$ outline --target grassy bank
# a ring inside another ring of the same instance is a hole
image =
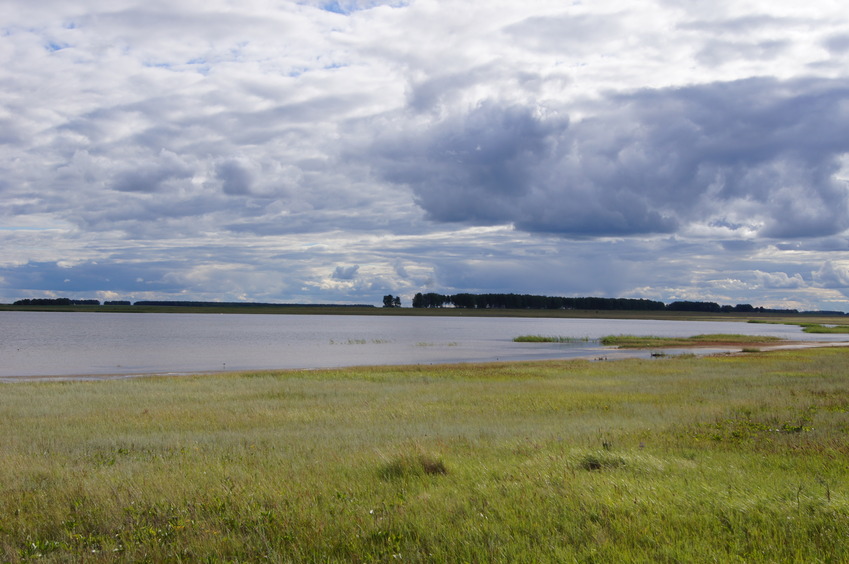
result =
[[[580,361],[349,369],[63,383],[23,383],[3,386],[0,398],[0,560],[92,561],[369,561],[818,562],[849,561],[849,445],[849,371],[845,349],[819,349],[724,357],[598,362]]]

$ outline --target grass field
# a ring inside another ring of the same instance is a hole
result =
[[[849,350],[836,348],[755,353],[743,356],[685,357],[607,362],[576,361],[364,368],[58,383],[29,382],[3,385],[0,403],[0,561],[44,561],[513,562],[849,562]]]

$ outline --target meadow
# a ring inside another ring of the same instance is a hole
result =
[[[849,562],[849,348],[824,348],[702,357],[687,355],[648,360],[594,361],[583,360],[244,373],[76,382],[23,382],[1,386],[0,416],[0,560],[7,562],[205,561],[344,562]]]

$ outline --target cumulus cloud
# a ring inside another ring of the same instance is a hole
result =
[[[821,285],[827,288],[841,289],[849,296],[849,262],[843,261],[835,261],[829,260],[822,264],[819,270],[813,273],[814,280]]]
[[[759,286],[772,289],[779,288],[793,289],[794,288],[805,288],[807,284],[800,274],[796,273],[791,276],[783,272],[771,272],[755,271],[754,274]]]
[[[572,123],[562,112],[547,113],[485,101],[468,112],[448,117],[426,129],[417,128],[379,139],[373,150],[381,157],[375,166],[384,179],[412,187],[417,202],[433,220],[443,222],[512,223],[522,230],[580,236],[670,233],[689,223],[718,221],[756,227],[762,236],[779,238],[824,236],[842,232],[849,226],[849,192],[846,181],[835,177],[842,156],[849,151],[849,138],[843,134],[849,123],[844,101],[849,90],[847,81],[754,79],[742,81],[617,94],[594,104],[594,115]]]

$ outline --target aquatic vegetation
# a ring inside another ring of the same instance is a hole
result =
[[[757,336],[733,334],[708,334],[688,337],[668,337],[623,335],[613,336],[607,336],[601,339],[602,344],[608,346],[616,346],[622,348],[669,348],[702,346],[715,347],[719,346],[726,347],[777,344],[781,342],[780,338],[768,336]]]
[[[812,323],[804,323],[800,324],[804,332],[814,334],[840,334],[849,333],[849,325],[827,325]]]
[[[829,323],[807,322],[779,321],[757,320],[753,319],[748,321],[748,323],[778,324],[789,325],[795,325],[801,327],[803,332],[813,334],[840,334],[849,333],[849,323]]]
[[[388,344],[393,341],[386,339],[376,339],[354,338],[349,338],[344,341],[337,341],[333,339],[330,339],[329,344],[334,345],[339,344],[354,345],[377,344]]]
[[[586,337],[576,338],[578,337],[556,336],[532,335],[524,335],[522,336],[518,336],[513,339],[514,342],[533,343],[569,343],[592,342],[597,341]]]

